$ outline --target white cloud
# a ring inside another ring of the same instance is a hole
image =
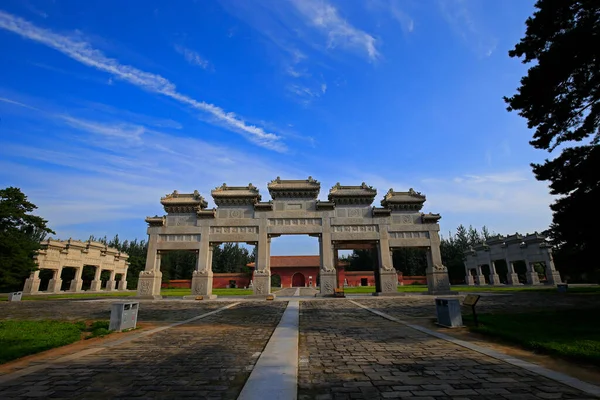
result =
[[[329,48],[334,48],[338,45],[347,48],[355,49],[367,55],[370,60],[376,60],[380,55],[377,49],[377,40],[371,35],[355,27],[340,16],[337,9],[324,0],[290,0],[296,8],[312,26],[317,28],[327,35]]]
[[[196,52],[188,48],[179,45],[175,45],[174,47],[176,51],[180,54],[184,56],[185,60],[189,63],[193,65],[198,66],[204,69],[208,69],[210,67],[210,63],[202,57]]]
[[[161,94],[176,100],[183,104],[207,113],[214,118],[214,123],[222,125],[230,130],[243,134],[249,140],[258,145],[276,151],[286,151],[286,147],[281,141],[281,137],[273,133],[268,132],[257,126],[249,124],[237,117],[234,113],[226,111],[215,105],[194,99],[177,91],[176,86],[165,78],[159,75],[143,71],[131,66],[120,64],[117,60],[106,57],[103,53],[96,49],[92,48],[90,44],[77,38],[61,35],[39,27],[19,17],[0,11],[0,28],[13,32],[23,37],[45,45],[62,53],[83,64],[111,74],[116,77],[148,91]]]
[[[325,94],[327,90],[327,86],[324,82],[322,85],[321,83],[321,91],[324,95]]]

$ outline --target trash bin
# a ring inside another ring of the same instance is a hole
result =
[[[568,290],[568,284],[557,284],[557,291],[560,293],[566,293]]]
[[[109,330],[119,331],[136,328],[137,319],[139,306],[139,302],[120,302],[111,304],[111,312]]]
[[[435,300],[436,304],[437,324],[446,327],[452,328],[456,327],[460,327],[463,325],[461,312],[460,303],[458,298],[436,298]]]
[[[9,293],[8,297],[8,301],[10,302],[21,301],[23,292],[12,292],[14,293]]]

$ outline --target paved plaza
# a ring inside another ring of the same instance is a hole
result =
[[[455,343],[409,327],[406,323],[434,317],[433,297],[427,296],[411,296],[392,298],[354,296],[344,299],[311,298],[309,291],[293,289],[280,292],[277,301],[256,301],[230,298],[216,301],[196,301],[166,300],[141,302],[139,320],[143,329],[125,334],[113,334],[101,340],[82,344],[70,355],[39,354],[0,369],[0,399],[52,398],[105,399],[153,398],[158,399],[196,398],[207,399],[236,399],[243,392],[243,398],[269,399],[294,397],[278,395],[280,387],[297,388],[297,399],[373,399],[384,398],[455,399],[592,399],[593,394]],[[0,308],[0,319],[108,319],[111,300],[58,300],[5,303]],[[481,311],[510,309],[518,301],[521,309],[542,309],[549,306],[548,296],[529,294],[512,296],[489,296],[481,300]],[[553,308],[584,306],[598,301],[598,296],[569,296],[555,299]],[[289,347],[289,337],[297,337],[298,344],[289,350],[280,350]],[[387,319],[372,312],[379,311],[399,321]],[[284,312],[288,321],[297,322],[282,326]]]

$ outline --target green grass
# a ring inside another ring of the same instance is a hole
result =
[[[75,322],[51,321],[23,321],[8,320],[0,322],[0,363],[4,363],[15,359],[72,343],[81,340],[83,336],[90,337],[103,336],[109,333],[108,328],[108,321],[95,321],[88,327],[83,321]]]
[[[556,286],[529,286],[525,285],[521,286],[464,286],[455,286],[451,287],[451,291],[464,292],[535,292],[558,293]],[[600,294],[600,285],[594,286],[568,286],[568,293],[596,293]]]
[[[555,355],[577,361],[585,362],[600,366],[600,318],[597,317],[600,312],[600,308],[594,309],[581,309],[515,314],[487,314],[479,315],[479,327],[474,327],[471,315],[464,315],[464,320],[471,330],[502,339],[522,346],[528,349],[543,353]]]
[[[219,296],[230,296],[245,295],[249,295],[253,294],[253,289],[229,288],[213,288],[213,294]],[[171,297],[175,297],[186,296],[191,295],[191,289],[183,288],[179,289],[161,289],[161,295]]]

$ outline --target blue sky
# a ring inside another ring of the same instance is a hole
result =
[[[4,0],[0,8],[0,186],[20,186],[60,238],[119,235],[125,238],[145,238],[145,216],[163,213],[158,199],[176,189],[182,192],[200,191],[213,207],[210,190],[224,182],[230,185],[256,184],[268,201],[267,182],[275,178],[302,179],[312,175],[322,183],[321,199],[336,182],[349,185],[366,183],[379,189],[376,205],[388,189],[422,191],[428,198],[423,211],[441,213],[442,234],[461,224],[488,227],[497,233],[531,232],[546,229],[551,221],[547,184],[535,181],[528,163],[542,161],[548,155],[527,145],[532,135],[521,117],[507,112],[501,96],[513,94],[526,67],[506,54],[524,34],[524,21],[533,11],[533,1],[437,0],[329,0],[117,1]],[[310,254],[318,251],[316,239],[296,236],[274,240],[273,254]]]

